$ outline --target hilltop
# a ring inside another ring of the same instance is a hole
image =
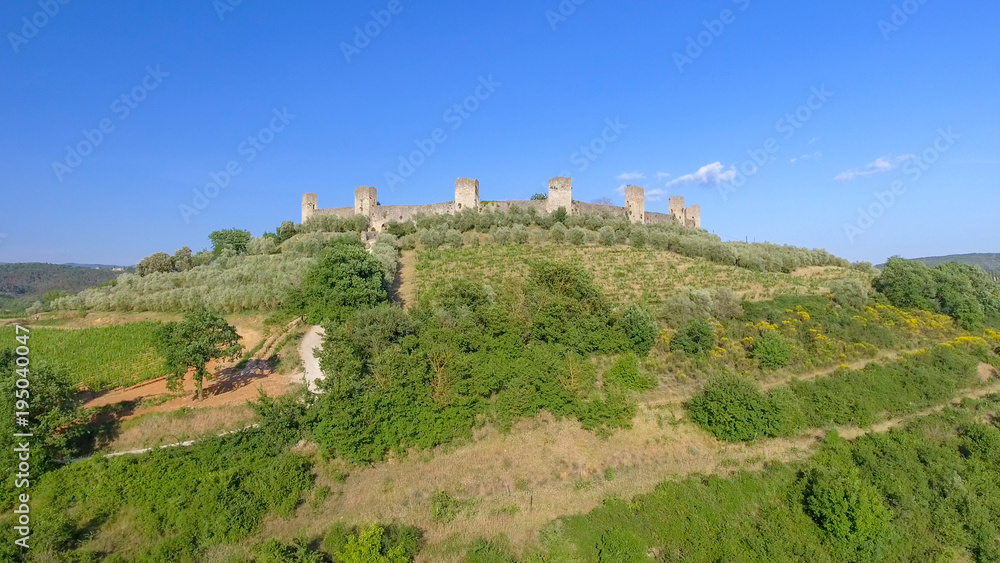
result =
[[[890,551],[908,560],[993,553],[1000,511],[982,500],[1000,495],[995,458],[1000,438],[992,423],[1000,409],[1000,282],[976,270],[891,259],[882,272],[817,249],[729,241],[680,223],[643,224],[616,213],[570,214],[516,208],[423,215],[372,232],[367,216],[319,216],[256,237],[240,229],[213,232],[211,251],[157,252],[112,283],[54,301],[30,323],[33,363],[60,394],[87,388],[86,404],[68,402],[45,416],[72,441],[48,440],[38,446],[51,459],[97,458],[41,465],[36,505],[40,520],[60,525],[26,561],[47,561],[60,554],[83,560],[218,561],[574,562],[668,560],[792,560],[851,561]],[[204,402],[158,376],[164,361],[158,325],[206,308],[225,316],[246,349],[233,366],[214,366]],[[949,483],[960,477],[979,520],[939,507],[937,475]],[[845,518],[868,521],[873,531],[837,533],[824,498],[862,498]],[[303,390],[301,373],[307,360],[323,370],[316,395]],[[716,514],[739,524],[719,536]],[[935,530],[974,527],[968,536],[954,537]],[[321,348],[302,337],[323,326]],[[361,547],[383,559],[354,557]]]

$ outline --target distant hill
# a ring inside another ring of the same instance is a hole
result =
[[[0,264],[0,315],[22,314],[26,308],[50,291],[62,291],[68,294],[74,294],[89,287],[97,286],[114,279],[122,272],[112,270],[113,266],[89,267],[35,263]]]
[[[973,265],[979,265],[985,270],[995,274],[1000,275],[1000,253],[974,253],[970,254],[953,255],[930,257],[918,258],[912,259],[922,262],[931,267],[950,262],[955,262]],[[881,264],[877,266],[880,270],[886,264]]]
[[[956,262],[973,265],[979,265],[985,270],[998,274],[1000,274],[1000,253],[981,253],[977,254],[967,254],[919,258],[915,259],[923,262],[929,266],[933,267],[943,263],[952,262]]]

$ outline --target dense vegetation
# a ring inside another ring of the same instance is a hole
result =
[[[962,337],[958,341],[909,355],[895,362],[883,364],[873,363],[860,370],[844,370],[828,377],[807,381],[796,381],[773,389],[765,395],[753,382],[735,375],[722,375],[710,381],[701,394],[689,401],[687,407],[692,420],[725,441],[749,441],[765,437],[789,436],[804,429],[840,425],[867,426],[883,418],[909,413],[944,402],[975,383],[979,362],[1000,365],[1000,359],[991,350],[984,339]]]
[[[941,312],[952,317],[968,330],[980,329],[987,325],[996,327],[1000,322],[1000,283],[977,266],[955,263],[946,263],[930,268],[921,262],[892,258],[883,269],[882,273],[874,282],[875,289],[885,296],[894,306]]]
[[[61,372],[44,366],[29,365],[26,371],[18,372],[14,352],[9,350],[0,350],[0,407],[5,416],[0,417],[0,466],[12,471],[18,464],[18,453],[14,451],[18,443],[15,433],[33,433],[38,438],[30,440],[32,474],[36,477],[56,467],[58,461],[72,458],[90,448],[101,429],[82,424],[99,413],[95,411],[87,412],[80,410],[75,399],[75,387],[71,379]],[[15,480],[8,474],[0,488],[0,505],[6,507],[11,505],[15,492]],[[16,424],[14,413],[26,409],[16,407],[19,400],[28,401],[31,408],[27,428]],[[19,388],[16,383],[22,374],[32,383],[28,389]]]
[[[965,254],[918,258],[914,259],[923,263],[930,267],[934,267],[945,263],[954,262],[976,266],[978,266],[994,275],[1000,275],[1000,253],[976,253],[972,254]]]
[[[490,243],[502,245],[544,241],[578,246],[627,244],[633,247],[666,250],[691,258],[704,258],[718,263],[759,271],[788,273],[798,268],[809,266],[848,266],[847,262],[824,251],[762,243],[724,242],[717,236],[702,230],[687,228],[677,224],[644,225],[631,223],[625,217],[588,213],[569,217],[558,213],[545,214],[534,208],[525,209],[513,208],[506,212],[492,211],[487,207],[485,211],[467,210],[451,215],[425,215],[405,223],[394,223],[387,226],[388,232],[399,237],[401,248],[435,248],[445,245],[456,247],[482,244],[479,236],[462,236],[466,233],[488,234]]]
[[[156,349],[156,334],[158,323],[129,323],[131,324],[73,330],[36,327],[30,330],[32,359],[70,377],[74,387],[81,386],[97,391],[118,387],[125,387],[160,376],[163,359]],[[17,345],[13,327],[0,327],[0,350],[13,348]]]
[[[87,267],[34,263],[18,263],[16,264],[0,264],[0,315],[12,315],[23,314],[26,309],[38,302],[46,305],[63,296],[76,293],[89,287],[97,286],[115,279],[119,273],[112,271],[110,267],[98,269]]]
[[[59,560],[75,560],[200,562],[207,546],[235,542],[257,531],[266,513],[287,515],[297,506],[304,492],[312,486],[311,464],[306,458],[286,452],[291,433],[265,424],[261,427],[222,438],[210,439],[186,449],[161,450],[140,457],[96,458],[68,465],[43,477],[32,489],[37,524],[32,552],[38,558],[58,556]],[[114,522],[123,527],[114,555],[83,546],[95,528]],[[8,551],[3,560],[18,561],[9,537],[0,548]]]
[[[813,562],[1000,561],[1000,456],[1000,430],[995,422],[998,405],[995,401],[967,402],[963,408],[917,420],[906,429],[871,435],[850,443],[832,434],[809,463],[772,465],[762,474],[741,472],[730,478],[696,476],[679,482],[664,481],[654,492],[629,501],[612,499],[588,515],[565,518],[542,534],[542,548],[523,559],[530,562],[599,562],[651,561],[650,553],[659,561],[809,561]]]
[[[345,318],[342,303],[335,303],[326,319],[343,321],[328,324],[321,361],[326,377],[321,384],[325,392],[308,416],[314,435],[324,451],[355,461],[381,460],[390,450],[400,453],[413,446],[427,448],[470,436],[473,428],[487,420],[507,429],[517,420],[547,410],[556,415],[578,418],[586,428],[597,430],[629,426],[635,407],[628,390],[642,387],[634,364],[619,366],[600,382],[598,370],[587,359],[590,355],[647,354],[658,332],[655,319],[638,307],[615,309],[582,268],[543,262],[535,264],[525,284],[492,286],[455,282],[409,313],[396,306],[363,307]],[[363,270],[370,281],[378,275],[375,258],[359,254],[356,259],[370,264],[351,269],[350,277]],[[369,287],[364,283],[353,283],[352,287]]]
[[[123,275],[102,288],[95,288],[67,298],[55,299],[50,306],[59,309],[184,312],[206,308],[218,313],[279,309],[299,286],[299,282],[331,238],[345,236],[356,238],[369,227],[364,217],[341,218],[320,216],[298,225],[286,221],[273,232],[256,238],[236,228],[211,233],[212,249],[194,253],[187,246],[171,254],[158,252],[141,261],[134,274]],[[823,251],[768,244],[727,243],[706,232],[673,225],[633,225],[623,218],[590,214],[572,217],[513,209],[506,212],[487,210],[480,212],[469,210],[453,215],[422,216],[410,223],[389,225],[388,233],[375,246],[375,254],[388,276],[396,275],[390,263],[394,245],[402,249],[491,245],[498,248],[532,242],[569,248],[630,246],[636,249],[694,257],[747,272],[787,273],[804,266],[847,266],[846,262]]]

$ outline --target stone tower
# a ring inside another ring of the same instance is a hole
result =
[[[557,177],[549,180],[549,189],[547,203],[547,211],[551,213],[557,211],[560,207],[565,208],[567,214],[572,214],[572,179],[565,177]]]
[[[471,209],[478,210],[480,205],[479,192],[479,183],[478,179],[460,178],[456,181],[455,196],[455,212],[461,211],[465,209]]]
[[[375,187],[362,186],[356,189],[355,194],[355,214],[370,218],[374,209],[377,205],[377,191]]]
[[[633,223],[644,224],[645,220],[644,188],[636,186],[626,186],[624,191],[625,197],[625,206],[627,218]]]
[[[689,208],[685,209],[685,220],[683,224],[687,227],[696,228],[701,229],[700,205],[696,205]]]
[[[685,198],[681,196],[674,196],[669,198],[669,214],[679,225],[686,225],[685,206]]]
[[[318,195],[314,193],[307,193],[303,195],[302,202],[302,223],[304,223],[310,218],[311,218],[318,208]]]

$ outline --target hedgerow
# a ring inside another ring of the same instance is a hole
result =
[[[860,370],[843,370],[831,376],[809,381],[795,381],[763,395],[755,383],[726,374],[710,381],[702,392],[686,404],[692,420],[720,439],[728,441],[750,441],[758,438],[789,435],[805,427],[824,427],[834,425],[867,426],[884,417],[910,413],[939,403],[953,397],[961,389],[976,383],[976,371],[980,361],[998,361],[985,346],[964,347],[946,343],[924,352],[907,355],[898,361],[884,364],[874,363]]]

